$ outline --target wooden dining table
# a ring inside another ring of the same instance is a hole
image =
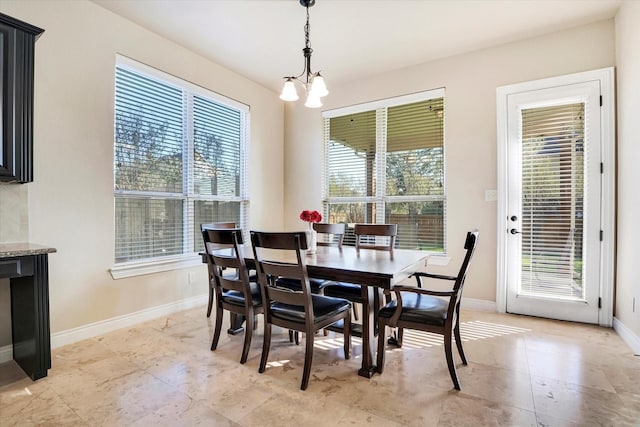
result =
[[[320,246],[315,254],[305,256],[305,260],[309,277],[351,283],[361,285],[364,299],[362,318],[362,365],[358,372],[360,376],[371,378],[376,371],[374,351],[377,347],[376,337],[374,333],[374,295],[381,290],[387,293],[397,284],[425,265],[430,253],[416,250],[396,249],[392,252],[363,249],[356,251],[355,247],[345,246],[340,249],[336,247],[324,247]],[[248,268],[255,268],[254,255],[250,246],[246,245],[243,249],[246,264]],[[296,262],[292,254],[283,256],[282,251],[268,255],[269,259],[285,262]],[[241,323],[244,319],[232,319],[231,333],[241,332]]]

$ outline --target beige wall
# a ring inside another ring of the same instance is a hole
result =
[[[28,205],[28,224],[17,233],[1,232],[2,241],[24,239],[58,248],[58,252],[50,256],[50,301],[52,334],[58,332],[207,293],[206,270],[204,266],[113,281],[108,271],[112,267],[114,251],[113,150],[114,71],[116,52],[124,55],[249,105],[251,110],[250,181],[251,210],[250,215],[251,226],[257,228],[282,228],[284,109],[276,94],[87,1],[31,1],[3,0],[0,4],[1,12],[45,29],[36,46],[35,95],[34,182],[18,187],[0,189],[0,206],[17,198]],[[8,313],[6,280],[0,283],[0,313]],[[22,218],[0,209],[2,222],[20,223]],[[10,344],[10,335],[5,323],[0,329],[0,346]],[[196,272],[196,283],[188,283],[188,272]]]
[[[465,290],[465,297],[488,301],[496,301],[496,202],[484,202],[484,190],[496,188],[496,88],[503,85],[611,66],[615,64],[614,33],[613,19],[569,30],[428,63],[341,85],[332,84],[329,69],[324,73],[331,94],[326,98],[324,110],[441,87],[446,87],[446,147],[447,235],[450,255],[453,261],[448,267],[432,269],[451,272],[458,268],[463,254],[463,239],[467,230],[477,228],[481,231],[479,245]],[[322,156],[322,122],[320,110],[308,110],[299,102],[286,109],[285,160],[285,215],[288,228],[301,228],[296,214],[303,208],[320,208],[320,184],[300,179],[311,173],[318,173]]]
[[[618,165],[617,214],[617,284],[615,317],[640,338],[640,281],[637,267],[638,242],[640,238],[640,192],[637,187],[640,180],[640,146],[639,142],[640,128],[640,57],[639,51],[640,43],[640,2],[624,2],[616,17],[617,108],[618,151],[617,156]],[[635,312],[632,310],[635,297]]]

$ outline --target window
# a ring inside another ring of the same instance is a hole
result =
[[[445,252],[445,218],[446,202],[444,180],[444,89],[431,91],[328,111],[323,114],[325,130],[325,165],[324,202],[325,216],[331,222],[342,222],[347,224],[346,244],[355,242],[350,225],[354,223],[398,223],[397,247],[403,248],[427,250],[435,252]]]
[[[166,262],[173,257],[177,259],[201,250],[203,246],[199,224],[210,222],[234,222],[247,230],[248,199],[246,181],[246,169],[249,110],[247,106],[125,58],[119,57],[116,65],[115,94],[114,195],[115,199],[115,264],[138,262]]]

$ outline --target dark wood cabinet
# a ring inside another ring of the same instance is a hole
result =
[[[0,13],[0,79],[2,83],[0,90],[1,103],[0,108],[1,117],[0,128],[0,181],[4,181],[24,183],[33,181],[33,101],[34,53],[35,41],[44,30],[6,15]]]

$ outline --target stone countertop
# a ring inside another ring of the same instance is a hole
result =
[[[0,258],[6,258],[24,256],[37,255],[50,253],[54,253],[58,250],[55,248],[27,242],[19,242],[17,243],[0,243]]]

